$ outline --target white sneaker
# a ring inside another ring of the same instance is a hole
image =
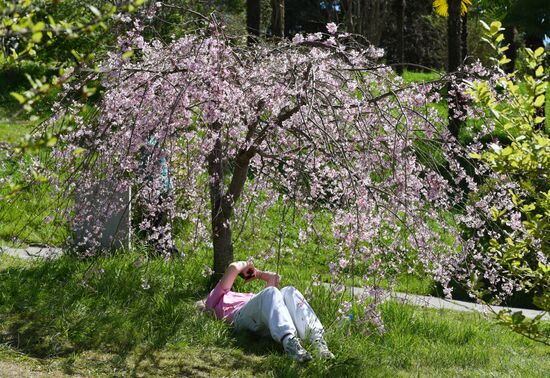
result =
[[[305,349],[303,347],[300,343],[297,337],[290,335],[283,340],[283,346],[286,353],[288,357],[296,361],[300,362],[304,362],[311,361],[312,357],[309,352]]]
[[[322,338],[321,338],[314,340],[312,343],[313,348],[315,349],[315,353],[318,358],[323,359],[331,359],[335,358],[334,354],[329,350],[325,340]]]

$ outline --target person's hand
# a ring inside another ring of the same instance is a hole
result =
[[[243,275],[244,280],[245,278],[245,283],[248,283],[255,280],[260,278],[262,273],[261,271],[255,268],[253,268],[248,270],[247,269],[246,275]]]
[[[247,283],[259,278],[261,272],[257,269],[254,266],[252,262],[247,262],[245,266],[244,266],[239,274],[245,281]]]
[[[280,282],[281,276],[276,273],[272,272],[262,272],[261,277],[266,283],[266,286],[269,287],[271,286],[278,287]]]

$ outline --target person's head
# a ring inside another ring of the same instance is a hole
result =
[[[201,299],[195,302],[195,307],[199,310],[205,312],[207,311],[206,302],[206,298],[202,299]]]

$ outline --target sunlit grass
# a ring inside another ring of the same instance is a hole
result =
[[[22,140],[24,136],[31,132],[34,126],[34,122],[26,121],[20,121],[18,122],[0,122],[0,143],[6,143],[12,145]]]
[[[138,254],[131,253],[90,261],[84,261],[67,257],[47,262],[25,262],[9,257],[0,258],[0,361],[16,361],[20,365],[71,374],[120,376],[133,375],[175,375],[209,377],[234,376],[266,376],[289,377],[303,376],[350,377],[381,376],[488,376],[493,375],[543,377],[550,367],[548,350],[484,319],[481,315],[421,309],[393,303],[384,304],[382,311],[387,333],[383,336],[365,334],[361,326],[337,318],[338,301],[330,298],[324,288],[311,286],[306,267],[286,271],[283,285],[295,285],[305,293],[327,329],[327,341],[337,357],[333,362],[298,365],[286,359],[279,344],[247,334],[235,334],[229,326],[198,311],[192,303],[207,294],[210,281],[201,275],[202,267],[210,262],[204,250],[185,260],[166,261],[161,259],[140,262]],[[241,290],[252,289],[239,282]],[[144,279],[150,288],[143,288]]]

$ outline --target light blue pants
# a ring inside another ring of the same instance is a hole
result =
[[[263,290],[255,296],[239,310],[235,315],[233,323],[236,330],[247,330],[263,334],[270,334],[275,341],[280,342],[288,335],[297,335],[300,339],[313,341],[322,337],[324,332],[323,327],[313,310],[304,297],[296,288],[289,286],[280,290],[275,287],[269,287]]]

